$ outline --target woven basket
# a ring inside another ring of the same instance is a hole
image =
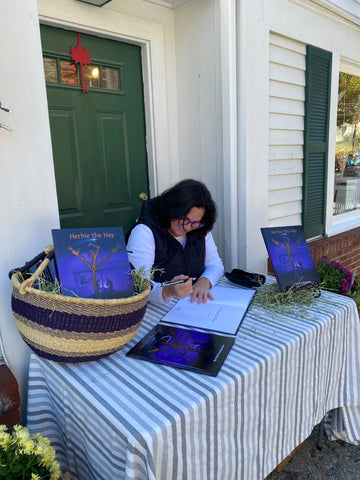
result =
[[[22,276],[19,271],[11,272],[11,279],[13,286],[11,303],[13,313],[18,330],[24,340],[34,352],[40,356],[54,361],[75,363],[96,360],[113,353],[126,344],[137,332],[145,313],[150,288],[141,294],[126,298],[116,299],[94,299],[64,296],[59,294],[48,293],[32,287],[35,279],[39,277],[50,261],[46,256],[36,271],[30,278],[22,282]]]

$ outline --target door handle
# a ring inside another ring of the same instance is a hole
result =
[[[141,202],[143,202],[147,200],[148,199],[148,195],[144,192],[142,192],[138,195],[140,196],[138,197]]]

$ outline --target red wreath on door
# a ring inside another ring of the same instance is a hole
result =
[[[80,65],[81,73],[82,89],[83,93],[88,93],[90,88],[86,87],[85,88],[83,67],[89,64],[90,64],[91,58],[90,60],[90,55],[88,50],[83,48],[81,44],[80,37],[80,33],[77,33],[78,39],[78,45],[75,47],[71,47],[70,50],[70,55],[72,59],[76,64],[79,63]]]

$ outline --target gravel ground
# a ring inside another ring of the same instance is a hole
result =
[[[319,427],[315,427],[311,435],[304,444],[284,467],[280,472],[272,472],[265,480],[360,480],[360,446],[351,445],[342,441],[329,441],[324,433],[322,450],[317,449],[318,431]]]

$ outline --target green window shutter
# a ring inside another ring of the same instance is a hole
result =
[[[302,211],[302,222],[306,238],[310,238],[323,235],[325,231],[325,222],[327,171],[328,142],[330,99],[331,71],[332,56],[330,52],[316,48],[312,46],[307,46],[306,59],[305,117],[304,136],[303,200]]]

